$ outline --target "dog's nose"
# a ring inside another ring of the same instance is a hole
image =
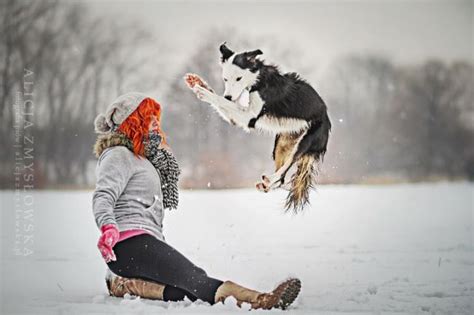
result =
[[[232,100],[232,97],[230,95],[226,95],[225,97],[224,95],[224,98],[230,101]]]

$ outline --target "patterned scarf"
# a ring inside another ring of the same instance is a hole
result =
[[[150,132],[148,138],[144,143],[145,147],[145,157],[150,161],[157,171],[161,180],[161,186],[163,197],[163,205],[165,209],[177,209],[179,200],[178,179],[181,172],[176,159],[172,153],[166,149],[159,147],[161,143],[161,136],[156,132]],[[94,146],[94,152],[97,158],[106,148],[120,145],[126,147],[133,152],[133,144],[125,135],[117,131],[104,135],[100,135]]]
[[[159,148],[162,139],[158,132],[150,132],[148,139],[144,142],[145,146],[145,156],[152,164],[161,176],[161,182],[163,197],[163,202],[164,208],[171,209],[177,209],[179,199],[178,182],[178,178],[181,172],[176,159],[171,152],[163,148]]]

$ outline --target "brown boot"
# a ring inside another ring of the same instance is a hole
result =
[[[126,278],[115,275],[107,278],[106,281],[110,296],[122,297],[127,293],[131,295],[138,296],[142,298],[157,300],[163,300],[163,293],[166,286],[159,283],[132,278]]]
[[[219,302],[223,302],[227,297],[232,296],[237,300],[237,305],[240,307],[242,303],[249,303],[253,309],[270,309],[275,308],[286,309],[295,300],[299,293],[301,288],[301,283],[299,279],[289,279],[279,284],[271,293],[263,293],[243,287],[233,282],[229,281],[224,282],[217,290],[215,298],[216,303]]]

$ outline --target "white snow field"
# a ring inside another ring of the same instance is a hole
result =
[[[254,190],[198,191],[182,191],[180,210],[166,213],[165,232],[168,242],[213,276],[222,279],[230,279],[258,290],[268,290],[288,276],[300,277],[303,285],[300,296],[286,314],[473,314],[474,289],[473,220],[473,183],[441,183],[379,186],[321,186],[312,195],[312,205],[305,213],[295,216],[282,213],[281,207],[285,191],[262,194]],[[48,191],[34,192],[34,210],[33,221],[34,253],[27,257],[13,255],[17,233],[15,224],[19,222],[14,210],[14,191],[0,192],[1,202],[1,314],[25,313],[30,314],[205,314],[248,313],[246,308],[238,309],[232,301],[214,306],[186,301],[175,303],[130,298],[124,299],[108,297],[104,281],[105,266],[96,247],[98,232],[91,213],[91,191]],[[283,313],[279,310],[251,312],[256,314]]]

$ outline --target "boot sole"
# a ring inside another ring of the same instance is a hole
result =
[[[279,303],[274,307],[284,310],[285,310],[295,301],[301,290],[301,281],[298,279],[292,278],[294,279],[288,279],[285,283],[287,286],[284,291],[281,295]]]

